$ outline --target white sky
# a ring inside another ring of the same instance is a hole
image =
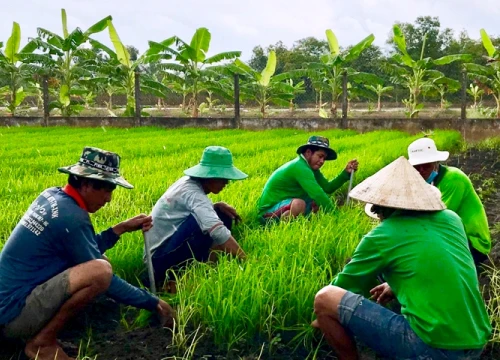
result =
[[[454,29],[456,34],[465,28],[472,38],[479,38],[479,30],[484,27],[490,35],[500,36],[500,0],[484,0],[475,2],[460,0],[354,0],[347,1],[333,0],[257,0],[249,1],[213,0],[209,1],[189,0],[141,0],[23,0],[13,1],[1,0],[0,41],[6,42],[10,35],[13,21],[20,23],[24,45],[29,37],[36,37],[36,27],[43,27],[58,34],[62,33],[60,10],[63,6],[67,11],[69,32],[78,27],[84,30],[107,15],[112,15],[114,24],[123,43],[136,46],[142,54],[146,49],[148,40],[160,41],[175,35],[189,42],[197,27],[207,27],[212,34],[210,54],[224,51],[241,50],[243,60],[249,60],[252,48],[257,45],[267,46],[281,40],[289,47],[297,40],[310,36],[325,39],[325,29],[332,29],[343,47],[356,43],[371,33],[376,37],[375,44],[384,46],[394,22],[412,22],[420,15],[438,16],[442,26]],[[107,31],[93,37],[110,45]]]

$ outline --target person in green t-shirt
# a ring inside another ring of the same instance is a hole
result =
[[[429,138],[421,138],[410,144],[408,148],[408,155],[409,161],[427,182],[437,187],[442,192],[442,200],[446,204],[447,208],[455,212],[461,219],[464,225],[472,255],[476,266],[478,266],[487,259],[487,255],[491,249],[491,238],[485,209],[470,180],[460,169],[454,167],[442,165],[438,162],[447,160],[449,156],[449,152],[445,151],[438,151],[436,146],[433,140]]]
[[[329,147],[329,139],[319,136],[311,136],[306,144],[300,146],[297,150],[298,157],[288,162],[273,172],[268,180],[258,201],[258,211],[260,220],[265,223],[269,220],[277,220],[284,218],[310,214],[316,212],[321,208],[326,211],[334,209],[334,204],[329,195],[341,187],[350,178],[350,174],[358,169],[358,163],[355,159],[348,162],[345,169],[336,177],[329,182],[319,170],[326,161],[337,159],[337,153]]]
[[[315,297],[314,308],[317,318],[311,325],[320,329],[331,346],[336,350],[339,359],[358,359],[355,339],[365,344],[381,356],[396,359],[478,359],[492,331],[485,305],[480,293],[478,280],[462,222],[456,213],[446,209],[439,193],[423,180],[419,174],[403,156],[384,168],[355,187],[349,195],[354,199],[373,204],[370,209],[379,215],[381,222],[360,241],[351,260],[329,285],[320,290]],[[401,315],[396,314],[382,305],[394,298],[401,304]],[[385,283],[375,286],[378,274],[387,279]]]

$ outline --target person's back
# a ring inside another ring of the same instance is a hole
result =
[[[91,226],[88,214],[79,208],[77,204],[59,188],[48,188],[33,203],[17,225],[0,253],[0,324],[6,323],[19,314],[24,305],[24,301],[30,292],[38,285],[43,283],[57,274],[74,265],[67,256],[73,247],[79,249],[71,240],[71,234],[75,227]]]
[[[447,206],[447,208],[457,213],[462,220],[467,236],[473,247],[483,254],[488,254],[491,248],[491,240],[486,213],[483,204],[474,189],[472,183],[465,173],[457,168],[440,165],[439,172],[434,182],[435,186],[441,191],[443,201]]]
[[[183,176],[169,187],[156,203],[151,213],[155,226],[145,234],[153,253],[164,241],[170,237],[187,218],[190,214],[194,215],[193,208],[201,208],[203,204],[208,207],[212,207],[211,201],[203,191],[199,182],[187,176]]]
[[[480,292],[476,272],[461,220],[456,214],[449,210],[433,212],[396,212],[363,238],[351,261],[339,275],[334,284],[354,292],[370,290],[355,287],[360,284],[360,277],[365,279],[365,285],[370,286],[369,281],[378,273],[382,273],[401,305],[401,311],[417,335],[427,344],[436,348],[451,349],[470,349],[481,348],[487,342],[490,332],[488,317]]]

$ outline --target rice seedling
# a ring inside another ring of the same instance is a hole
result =
[[[0,207],[5,210],[0,214],[0,249],[31,202],[45,187],[65,185],[66,179],[56,169],[76,162],[84,146],[94,146],[117,152],[122,157],[121,168],[125,178],[135,186],[134,190],[117,189],[114,193],[112,202],[91,217],[97,231],[103,230],[119,221],[140,213],[149,213],[157,200],[171,184],[183,175],[183,170],[198,163],[203,149],[211,144],[228,147],[233,154],[236,166],[250,175],[248,180],[230,183],[222,193],[212,197],[213,201],[224,201],[234,206],[245,221],[234,229],[234,235],[248,255],[248,261],[240,262],[222,256],[217,264],[200,263],[189,267],[178,280],[178,295],[169,301],[175,304],[181,316],[174,332],[174,342],[182,358],[191,354],[199,339],[208,330],[217,345],[228,350],[241,341],[275,342],[292,340],[312,344],[313,333],[309,325],[313,317],[314,294],[323,286],[329,283],[350,256],[363,235],[373,227],[371,219],[365,216],[361,205],[339,206],[334,212],[261,227],[256,218],[256,202],[268,177],[279,166],[295,157],[297,147],[305,143],[310,133],[287,129],[264,131],[182,129],[138,128],[131,129],[55,128],[1,128]],[[409,144],[419,136],[397,131],[381,131],[359,134],[353,131],[329,130],[315,133],[329,137],[331,145],[338,153],[338,160],[325,163],[322,171],[327,178],[332,178],[342,171],[349,159],[357,158],[360,164],[353,186],[405,153]],[[116,246],[106,253],[118,275],[136,284],[145,270],[143,262],[143,240],[141,234],[125,234]],[[462,145],[460,134],[453,131],[437,131],[433,136],[439,149],[454,150]],[[197,334],[187,334],[187,323],[192,323]],[[337,193],[345,199],[346,183]]]

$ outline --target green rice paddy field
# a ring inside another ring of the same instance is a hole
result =
[[[347,182],[335,195],[340,206],[332,213],[261,228],[256,219],[256,202],[267,179],[276,168],[295,157],[296,148],[305,142],[312,133],[295,130],[274,130],[255,132],[239,130],[210,131],[201,129],[183,129],[169,130],[156,128],[119,129],[108,128],[0,128],[0,135],[0,249],[31,202],[47,187],[64,185],[67,179],[57,168],[77,162],[84,146],[94,146],[119,153],[122,157],[121,168],[124,177],[136,187],[132,190],[116,189],[112,202],[91,217],[96,229],[100,231],[122,220],[140,213],[149,213],[157,200],[171,183],[183,175],[183,170],[198,163],[203,149],[210,145],[220,145],[231,149],[236,166],[249,175],[248,179],[230,183],[218,196],[212,196],[213,201],[224,201],[234,206],[245,220],[233,233],[249,257],[245,262],[222,258],[217,265],[197,264],[189,269],[178,282],[178,295],[166,295],[166,300],[175,305],[179,314],[179,321],[172,339],[176,346],[185,350],[195,344],[191,330],[198,329],[200,334],[208,331],[219,348],[230,349],[240,342],[258,338],[268,342],[277,341],[283,332],[292,331],[295,343],[306,343],[312,340],[313,299],[316,292],[330,281],[350,256],[361,237],[375,225],[364,213],[361,204],[347,207],[342,206],[347,190]],[[331,145],[338,153],[338,160],[325,163],[322,172],[329,178],[336,176],[350,159],[357,158],[360,166],[354,180],[355,185],[401,155],[406,155],[407,146],[420,136],[396,131],[371,132],[362,134],[351,131],[330,130],[314,133],[329,137]],[[106,253],[112,263],[115,272],[136,285],[145,270],[142,262],[143,242],[141,233],[125,234],[115,247]],[[457,151],[462,145],[460,134],[453,131],[438,131],[433,136],[439,149]]]

